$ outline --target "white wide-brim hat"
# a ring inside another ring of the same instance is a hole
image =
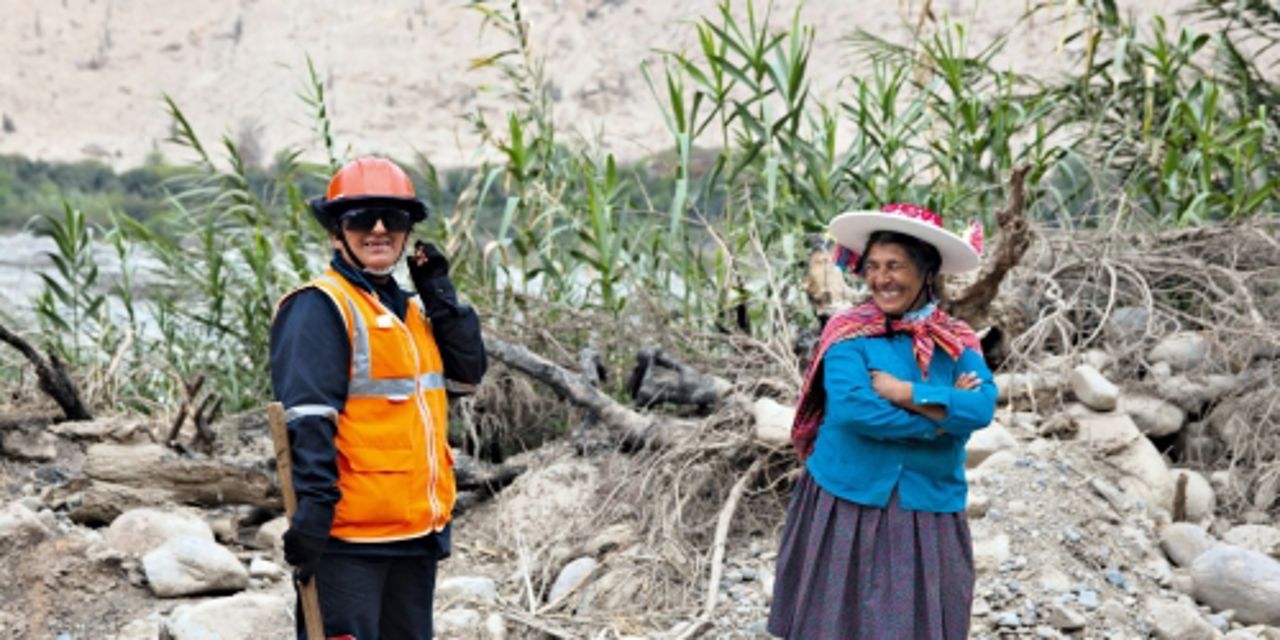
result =
[[[829,232],[837,242],[853,254],[853,262],[847,266],[853,267],[871,235],[877,231],[891,231],[911,236],[929,244],[937,249],[941,257],[940,274],[953,274],[974,270],[979,267],[982,247],[982,226],[976,222],[963,237],[942,228],[940,216],[934,212],[914,205],[887,205],[880,211],[851,211],[840,214],[829,224]]]

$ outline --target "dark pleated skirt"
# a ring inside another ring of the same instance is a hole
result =
[[[817,640],[835,639],[884,640],[960,640],[967,637],[975,578],[971,539],[965,513],[908,512],[901,508],[896,490],[885,508],[863,506],[840,499],[824,490],[805,472],[795,488],[784,524],[768,630],[774,635],[790,639]]]

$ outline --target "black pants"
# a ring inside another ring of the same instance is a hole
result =
[[[366,556],[327,554],[317,565],[315,578],[327,637],[351,635],[357,640],[430,640],[433,636],[433,598],[436,579],[437,559],[431,556]],[[296,611],[297,633],[300,640],[306,639],[303,615],[299,604]]]

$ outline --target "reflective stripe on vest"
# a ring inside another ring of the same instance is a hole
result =
[[[353,326],[352,373],[348,390],[349,396],[376,396],[400,399],[408,397],[420,390],[436,390],[445,388],[445,379],[442,373],[429,373],[420,375],[416,378],[382,379],[374,379],[371,374],[370,359],[369,331],[363,317],[356,308],[353,301],[348,298],[346,303]],[[341,287],[340,283],[327,275],[320,278]]]

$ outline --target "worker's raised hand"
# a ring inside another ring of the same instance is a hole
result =
[[[420,278],[429,279],[448,275],[450,264],[446,256],[432,243],[427,243],[420,240],[415,242],[414,253],[408,259],[408,266],[416,285]]]
[[[304,584],[310,580],[314,574],[317,565],[323,556],[327,545],[327,539],[303,533],[291,526],[283,535],[285,560],[294,567],[294,578],[300,583]]]

